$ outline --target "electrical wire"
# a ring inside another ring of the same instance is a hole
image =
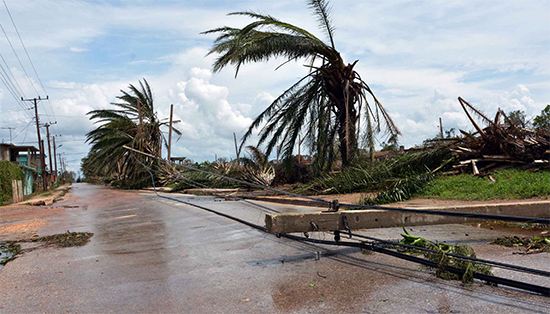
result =
[[[2,53],[0,53],[0,56],[6,67],[8,71],[11,75],[13,79],[13,80],[19,89],[19,93],[24,96],[24,93],[22,89],[10,68],[5,59]]]
[[[29,127],[33,121],[32,120],[16,135],[15,136],[12,140],[16,139],[19,135]]]
[[[373,243],[369,245],[364,243],[358,242],[330,241],[314,239],[287,234],[279,234],[278,236],[297,241],[328,245],[354,247],[371,250],[377,252],[418,263],[435,268],[441,267],[436,262],[382,248]],[[475,272],[472,272],[473,277],[477,279],[539,293],[545,296],[550,296],[550,288],[509,279]],[[204,210],[218,215],[243,224],[255,229],[262,231],[267,232],[267,228],[230,215],[196,204],[184,201],[180,199],[160,195],[157,191],[153,174],[146,165],[143,164],[133,153],[132,155],[149,173],[152,181],[154,192],[157,196],[163,198],[178,202]],[[456,274],[463,275],[467,270],[447,265],[443,269]]]
[[[527,217],[503,215],[487,214],[443,211],[439,210],[427,210],[376,206],[358,205],[343,203],[339,206],[344,207],[360,209],[375,209],[393,211],[406,212],[420,214],[444,216],[449,216],[469,218],[475,218],[491,220],[529,223],[550,224],[550,218],[543,218]],[[185,165],[180,165],[181,167],[226,179],[227,180],[262,189],[297,197],[307,199],[326,204],[331,204],[331,202],[321,199],[311,197],[260,185],[236,179],[204,170]],[[164,161],[164,159],[148,154],[127,146],[123,144],[123,147],[131,151],[145,155],[152,158]]]
[[[458,259],[471,261],[482,264],[494,266],[527,273],[548,277],[550,277],[550,272],[509,264],[502,263],[483,259],[469,257],[467,256],[450,253],[442,252],[430,249],[406,244],[362,235],[350,232],[350,236],[353,236],[374,241],[378,243],[390,244],[395,246],[399,246],[411,249],[433,253],[442,253],[445,255],[453,257]],[[180,176],[180,178],[193,182],[195,187],[199,187],[201,185],[206,188],[215,189],[194,181]],[[151,175],[151,171],[155,171],[141,162],[133,155],[132,155]],[[152,183],[157,196],[164,197],[156,192],[155,181],[152,175]],[[261,206],[268,209],[271,211],[279,213],[281,212],[267,207]],[[247,202],[257,206],[258,204]]]
[[[4,34],[10,46],[25,74],[30,84],[37,94],[39,94],[35,86],[22,63],[8,36],[4,28],[0,22],[0,28]]]

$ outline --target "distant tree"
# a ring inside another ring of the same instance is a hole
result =
[[[533,119],[533,127],[537,130],[543,132],[549,133],[550,131],[550,105],[547,105],[541,112],[541,114],[537,116]]]
[[[385,142],[382,143],[382,147],[381,151],[397,151],[399,150],[399,146],[398,139],[396,135],[391,135],[389,138],[387,143]]]
[[[516,110],[508,113],[507,116],[510,121],[514,126],[519,127],[527,127],[528,122],[527,124],[525,112],[526,111]]]
[[[280,57],[288,60],[284,63],[306,58],[310,72],[276,98],[253,122],[242,139],[241,149],[256,128],[261,127],[258,145],[266,144],[266,155],[270,155],[274,148],[282,144],[282,158],[290,163],[299,134],[303,134],[314,155],[317,169],[330,167],[336,155],[333,143],[337,142],[343,165],[348,167],[358,154],[359,125],[362,113],[366,122],[365,137],[368,146],[374,150],[373,134],[380,130],[381,121],[391,134],[400,134],[389,115],[369,87],[354,69],[357,62],[346,64],[335,47],[334,38],[334,29],[330,15],[328,1],[322,0],[309,0],[308,4],[327,38],[327,43],[304,29],[269,16],[251,12],[238,12],[229,14],[249,17],[256,20],[242,28],[224,27],[214,29],[204,32],[220,34],[209,53],[221,54],[214,63],[213,70],[218,71],[229,65],[234,65],[237,74],[241,66],[246,63],[258,62]],[[373,102],[367,102],[367,95],[372,96]]]
[[[445,136],[445,138],[449,139],[455,137],[456,133],[456,129],[455,128],[451,128],[448,130],[444,130]]]

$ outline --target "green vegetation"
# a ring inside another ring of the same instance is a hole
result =
[[[514,169],[507,169],[496,172],[492,175],[497,182],[492,182],[486,178],[463,174],[451,176],[443,176],[436,179],[427,184],[424,190],[418,196],[441,199],[472,200],[509,199],[519,198],[522,199],[536,197],[543,197],[548,198],[550,195],[550,171],[532,172]]]
[[[21,247],[20,245],[16,243],[10,242],[11,243],[0,244],[0,266],[4,265],[10,261],[14,260],[21,251]]]
[[[547,105],[541,112],[541,114],[535,117],[533,121],[533,125],[538,131],[547,133],[550,132],[550,105]]]
[[[400,242],[405,244],[437,251],[437,253],[411,249],[405,250],[411,254],[422,255],[429,260],[437,263],[438,267],[435,271],[435,275],[440,278],[448,280],[461,280],[465,285],[473,283],[473,272],[491,275],[491,267],[486,265],[477,263],[464,259],[447,255],[448,254],[460,255],[472,258],[477,258],[473,248],[467,245],[451,245],[444,243],[434,242],[421,237],[412,235],[403,227],[404,234],[400,234],[403,238]],[[462,276],[445,270],[445,266],[452,266],[461,269],[465,271]]]
[[[119,101],[111,104],[117,109],[102,109],[89,112],[90,119],[101,125],[87,134],[87,141],[93,146],[87,156],[82,162],[82,170],[87,178],[107,182],[124,187],[137,188],[151,184],[150,176],[143,165],[154,168],[158,165],[154,158],[133,154],[122,146],[126,145],[154,156],[160,156],[162,141],[166,141],[160,128],[168,123],[160,121],[156,115],[153,100],[153,92],[145,79],[144,83],[140,82],[140,88],[129,85],[130,92],[121,91],[122,95],[117,97]],[[182,134],[176,129],[172,130],[177,134]]]
[[[452,159],[449,151],[437,148],[416,153],[407,154],[395,158],[382,161],[372,161],[368,159],[358,162],[356,166],[345,168],[340,172],[321,175],[310,183],[297,188],[295,192],[309,194],[335,194],[359,192],[372,192],[396,190],[401,188],[410,192],[403,192],[403,199],[410,197],[409,193],[418,189],[409,187],[417,183],[423,188],[421,181],[425,181],[429,174],[441,169]]]
[[[24,175],[23,171],[20,166],[8,161],[0,161],[0,205],[12,199],[12,180],[24,180]]]
[[[268,157],[272,151],[282,151],[282,159],[290,164],[300,133],[315,157],[314,168],[317,173],[325,169],[330,169],[338,151],[344,167],[351,165],[359,154],[358,145],[361,136],[370,152],[374,153],[374,141],[373,134],[381,130],[382,122],[388,132],[395,135],[400,133],[391,118],[369,87],[354,69],[358,61],[346,64],[335,46],[333,37],[334,29],[331,19],[328,1],[322,0],[309,0],[308,5],[318,22],[320,30],[326,37],[325,42],[304,29],[279,20],[271,16],[250,12],[237,12],[229,14],[247,17],[256,20],[242,28],[222,27],[203,32],[207,34],[218,34],[210,53],[219,55],[213,66],[214,71],[219,71],[226,66],[233,65],[237,74],[241,66],[246,63],[259,62],[281,57],[288,62],[304,59],[310,72],[285,91],[255,119],[242,139],[241,148],[256,128],[261,127],[258,145],[267,144],[265,153]],[[366,121],[365,134],[359,134],[361,120]],[[367,96],[372,97],[372,101],[367,101]]]

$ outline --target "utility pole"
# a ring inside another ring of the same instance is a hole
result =
[[[61,153],[58,154],[59,158],[60,171],[61,177],[63,173],[63,161],[61,155]]]
[[[50,174],[53,172],[53,167],[51,150],[50,139],[49,127],[50,127],[52,123],[46,123],[44,126],[46,127],[47,133],[48,152],[49,162],[50,170]],[[51,174],[50,176],[50,180],[52,179]],[[53,124],[55,124],[54,122]]]
[[[171,155],[172,137],[172,132],[173,114],[173,109],[174,105],[172,104],[171,103],[170,111],[170,115],[169,130],[169,135],[168,148],[167,157],[169,163],[170,161]]]
[[[36,126],[37,130],[38,144],[40,152],[41,164],[42,172],[43,186],[43,190],[47,190],[47,180],[45,174],[45,160],[43,147],[41,144],[42,142],[40,134],[39,118],[38,113],[38,109],[37,105],[39,100],[43,100],[42,99],[39,95],[38,100],[37,98],[29,99],[25,99],[21,98],[22,101],[32,101],[34,104],[35,114]],[[46,96],[45,100],[49,99],[49,96]]]
[[[444,139],[443,129],[442,124],[442,120],[440,116],[439,120],[440,126],[440,135],[441,139]]]
[[[53,136],[53,140],[54,154],[53,152],[54,160],[54,166],[55,170],[54,175],[54,181],[57,181],[58,172],[57,171],[57,163],[56,150],[57,146],[56,148],[55,136]]]
[[[10,144],[13,144],[12,139],[12,130],[13,130],[17,129],[13,127],[3,127],[0,129],[9,129],[10,135]]]
[[[44,190],[47,190],[48,185],[46,173],[46,169],[45,156],[42,156],[41,158],[44,166],[43,167],[42,174],[43,178]],[[40,144],[40,148],[42,152],[45,152],[44,140],[41,140]]]
[[[233,132],[234,137],[234,141],[236,154],[237,163],[238,165],[240,164],[239,157],[239,153],[237,145],[237,141],[235,132]]]

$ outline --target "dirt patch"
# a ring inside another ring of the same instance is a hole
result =
[[[529,238],[529,237],[510,236],[506,236],[502,238],[497,238],[492,241],[491,244],[495,244],[502,245],[508,247],[516,247],[521,249],[521,252],[516,252],[513,254],[531,254],[545,252],[550,252],[550,238],[538,237]]]
[[[85,232],[73,232],[67,231],[66,233],[60,234],[51,235],[42,237],[36,237],[32,239],[32,242],[42,242],[48,245],[62,247],[83,246],[88,243],[93,235],[93,233]]]
[[[47,220],[39,219],[32,219],[24,221],[10,224],[6,225],[0,225],[0,237],[3,240],[9,240],[14,241],[23,239],[27,239],[34,235],[42,228],[48,224]]]

